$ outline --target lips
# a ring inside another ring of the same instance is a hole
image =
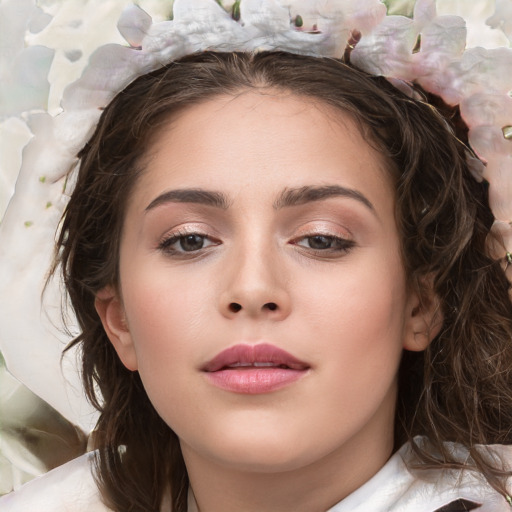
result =
[[[309,365],[293,356],[287,352],[275,346],[268,344],[249,345],[245,344],[240,344],[224,350],[207,363],[202,369],[210,383],[225,390],[240,393],[252,394],[267,393],[281,388],[296,381],[307,373]]]
[[[297,370],[304,370],[310,367],[305,362],[301,361],[285,351],[275,346],[268,344],[249,345],[243,344],[239,344],[223,351],[216,356],[204,366],[203,371],[209,372],[213,372],[228,368],[273,367],[287,368]]]

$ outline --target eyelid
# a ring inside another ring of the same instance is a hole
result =
[[[208,245],[215,245],[213,238],[203,233],[196,232],[190,233],[192,232],[183,232],[181,233],[173,233],[166,237],[160,242],[159,246],[163,246],[165,244],[169,244],[170,240],[176,242],[182,238],[193,235],[200,237],[214,243]]]
[[[184,226],[178,226],[169,230],[162,236],[159,239],[156,246],[156,250],[176,256],[185,257],[190,257],[204,253],[207,248],[221,244],[221,241],[215,236],[208,232],[211,230],[198,227],[197,225],[186,225]],[[195,251],[185,251],[171,248],[173,245],[179,243],[179,239],[191,235],[196,235],[209,242],[208,244]]]
[[[294,236],[290,240],[291,245],[298,247],[302,251],[310,255],[326,258],[331,258],[340,257],[346,254],[354,248],[356,241],[349,231],[345,229],[341,230],[341,226],[337,225],[335,227],[331,224],[327,225],[326,221],[316,225],[309,223],[304,225],[299,228]],[[306,242],[315,237],[324,237],[332,241],[335,247],[319,248],[309,247],[300,242]]]
[[[334,226],[332,222],[321,222],[315,221],[313,222],[307,223],[299,227],[296,231],[297,233],[294,238],[313,236],[328,236],[340,238],[348,240],[354,238],[349,229],[341,227],[338,223]]]
[[[216,232],[212,227],[200,222],[186,222],[171,227],[166,229],[164,233],[160,235],[157,244],[159,245],[163,241],[168,239],[174,236],[185,236],[195,234],[206,237],[211,238],[218,238],[219,236]]]
[[[163,242],[167,241],[172,238],[177,237],[185,236],[195,234],[202,236],[208,236],[203,230],[196,228],[190,228],[186,226],[184,227],[180,227],[174,228],[165,232],[159,239],[158,243],[159,247]]]
[[[310,238],[318,237],[322,237],[334,240],[337,240],[345,242],[348,244],[356,244],[353,240],[344,236],[340,236],[326,233],[319,233],[315,232],[295,237],[292,241],[293,244],[298,245],[297,242]]]

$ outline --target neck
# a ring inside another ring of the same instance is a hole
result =
[[[392,453],[393,445],[393,430],[391,425],[387,432],[360,432],[345,445],[311,464],[282,471],[259,472],[224,466],[216,461],[202,458],[182,441],[182,448],[192,489],[196,500],[199,512],[254,512],[264,510],[268,512],[325,512],[369,480],[386,462]]]

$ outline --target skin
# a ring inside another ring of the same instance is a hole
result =
[[[178,435],[195,497],[202,512],[259,511],[325,511],[372,477],[392,454],[397,370],[403,349],[422,350],[436,331],[429,329],[433,312],[421,307],[417,294],[408,288],[399,249],[400,243],[394,215],[394,193],[383,158],[365,142],[352,119],[310,99],[271,91],[246,91],[234,97],[221,96],[185,110],[157,136],[145,159],[145,170],[132,193],[127,208],[120,251],[120,291],[107,287],[98,294],[96,305],[103,324],[123,363],[130,369],[139,371],[148,395],[160,415]],[[256,344],[264,342],[279,346],[310,366],[299,381],[269,393],[249,395],[222,390],[210,383],[200,368],[220,352],[238,343]],[[283,207],[283,190],[326,186],[348,189],[356,194],[334,195]],[[198,188],[223,194],[226,204],[221,207],[161,198],[167,191]],[[184,252],[183,234],[204,234],[202,249]],[[332,248],[318,250],[319,240]]]

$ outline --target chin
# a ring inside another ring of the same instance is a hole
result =
[[[282,442],[278,448],[277,446],[261,443],[261,445],[255,444],[249,447],[237,447],[226,456],[227,453],[217,454],[217,462],[222,465],[231,469],[244,472],[261,473],[279,473],[296,470],[308,465],[315,459],[315,455],[300,452],[294,447],[284,447]]]
[[[201,439],[201,447],[191,442],[188,446],[198,453],[202,452],[205,457],[226,468],[244,472],[269,473],[292,471],[311,464],[326,454],[322,452],[322,447],[316,438],[307,433],[293,432],[285,422],[280,429],[278,425],[272,425],[265,428],[239,424],[236,429],[221,428],[216,432],[210,432],[209,440]],[[303,443],[309,439],[309,443]],[[331,450],[327,449],[327,453]]]

